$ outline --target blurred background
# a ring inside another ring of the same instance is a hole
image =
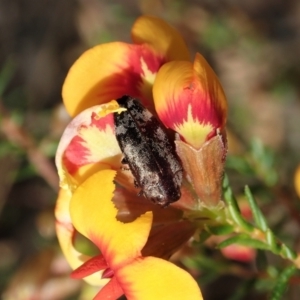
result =
[[[271,225],[288,244],[299,250],[300,207],[294,188],[294,173],[300,160],[300,140],[299,136],[300,120],[300,65],[299,61],[300,45],[300,2],[296,0],[225,0],[221,1],[199,0],[108,0],[0,0],[0,290],[1,298],[6,300],[91,299],[96,290],[69,278],[70,269],[62,256],[56,239],[53,213],[58,187],[58,180],[54,164],[55,151],[61,135],[69,119],[62,105],[61,88],[68,70],[74,61],[87,49],[96,44],[118,40],[130,42],[130,29],[136,18],[142,14],[151,14],[163,18],[180,31],[193,55],[197,51],[205,56],[220,78],[229,102],[228,128],[229,152],[227,171],[237,194],[241,193],[245,184],[249,184],[256,194]],[[253,261],[241,262],[233,257],[226,258],[207,244],[194,254],[194,260],[186,262],[179,256],[178,261],[198,278],[207,300],[218,299],[267,299],[269,281],[262,283],[263,273],[253,272]],[[286,299],[299,299],[298,278],[294,279]],[[272,257],[267,258],[279,268],[283,263]]]

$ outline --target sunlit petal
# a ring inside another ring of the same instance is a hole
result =
[[[171,128],[180,134],[184,141],[198,149],[207,140],[216,134],[216,129],[224,127],[226,121],[227,107],[225,95],[216,75],[203,57],[198,53],[193,64],[186,61],[175,61],[165,64],[160,70],[156,78],[153,91],[155,106],[157,112],[161,120],[167,128]]]
[[[152,257],[143,258],[137,259],[129,265],[127,265],[117,270],[115,276],[122,287],[128,300],[148,300],[158,299],[171,300],[175,299],[186,300],[196,300],[203,299],[199,288],[196,282],[189,273],[183,270],[171,263],[164,260]]]
[[[72,221],[77,230],[96,244],[107,261],[109,266],[114,268],[121,264],[125,263],[140,255],[140,251],[145,244],[149,234],[152,222],[152,212],[147,212],[132,222],[128,223],[122,223],[116,219],[117,211],[112,201],[113,193],[115,187],[113,182],[116,172],[111,170],[103,170],[91,176],[77,188],[71,200],[70,208]]]
[[[72,66],[65,80],[63,88],[63,99],[67,110],[71,116],[75,116],[86,108],[99,104],[105,103],[113,99],[116,99],[126,94],[140,98],[145,102],[152,102],[152,96],[151,89],[156,74],[159,68],[163,63],[163,59],[156,54],[151,48],[146,45],[134,45],[118,42],[114,42],[100,45],[86,51]]]
[[[140,16],[136,21],[132,29],[132,40],[137,44],[146,44],[152,47],[152,49],[156,52],[163,58],[164,62],[175,60],[190,60],[189,52],[185,43],[182,37],[177,30],[161,19],[151,16]]]
[[[76,250],[73,244],[74,237],[76,233],[75,229],[72,224],[71,218],[70,217],[69,208],[71,196],[70,192],[65,190],[61,189],[58,197],[55,211],[56,221],[56,230],[58,239],[63,253],[71,267],[75,269],[80,266],[91,258],[91,257],[83,254]],[[108,279],[100,279],[102,271],[93,274],[84,278],[85,281],[92,285],[101,286],[105,285],[108,281]]]

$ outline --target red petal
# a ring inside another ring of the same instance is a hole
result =
[[[123,295],[124,293],[121,287],[117,281],[115,277],[113,277],[100,291],[95,297],[94,300],[113,300],[117,299]]]
[[[107,264],[105,258],[104,258],[101,253],[100,255],[93,257],[87,261],[82,265],[73,271],[71,275],[72,278],[77,279],[83,278],[96,272],[103,269],[107,268]]]

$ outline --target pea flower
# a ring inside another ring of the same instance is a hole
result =
[[[90,176],[75,192],[72,198],[70,208],[72,220],[75,227],[84,235],[96,244],[101,251],[101,254],[88,260],[83,265],[73,272],[73,277],[78,278],[85,276],[100,269],[105,270],[102,277],[111,279],[94,299],[116,299],[124,293],[128,299],[173,299],[178,296],[181,299],[201,299],[201,294],[197,284],[188,273],[162,259],[151,256],[142,256],[141,248],[146,244],[151,228],[153,214],[150,210],[131,222],[125,223],[115,220],[117,210],[112,201],[114,187],[113,180],[116,172],[112,170],[104,170]],[[101,204],[99,207],[99,181],[102,186],[101,197]],[[167,287],[172,289],[172,291],[166,290]],[[82,200],[88,199],[87,203]]]
[[[190,216],[198,213],[201,207],[220,206],[220,189],[226,150],[225,126],[227,105],[223,91],[215,74],[202,56],[198,53],[193,64],[189,60],[189,54],[184,42],[177,31],[161,20],[153,17],[142,16],[133,24],[132,34],[133,44],[117,42],[97,46],[86,52],[76,61],[70,70],[63,87],[63,98],[67,110],[74,118],[67,127],[58,146],[56,162],[60,178],[60,190],[56,205],[57,235],[63,252],[74,271],[72,277],[83,278],[90,283],[102,287],[95,299],[115,299],[124,294],[129,299],[202,299],[200,290],[196,283],[188,273],[167,261],[177,250],[193,236],[200,227]],[[122,167],[122,153],[116,140],[113,114],[123,111],[114,100],[124,95],[128,95],[138,98],[153,114],[157,114],[164,125],[176,132],[176,150],[182,162],[186,179],[182,186],[180,200],[164,209],[139,196],[131,172]],[[98,247],[99,254],[92,257],[82,253],[73,244],[79,232]]]

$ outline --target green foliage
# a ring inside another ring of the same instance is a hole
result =
[[[252,216],[251,221],[247,220],[242,214],[238,203],[234,195],[227,176],[225,176],[223,185],[224,189],[224,199],[226,204],[225,211],[226,219],[220,218],[220,222],[211,226],[204,226],[206,232],[212,235],[223,237],[223,239],[218,243],[217,248],[222,249],[235,244],[257,249],[256,262],[257,270],[265,274],[263,279],[253,276],[251,280],[244,281],[242,285],[235,292],[230,299],[242,299],[250,285],[256,287],[257,291],[269,292],[271,300],[277,300],[282,298],[288,287],[290,278],[296,273],[299,264],[297,255],[293,249],[281,241],[271,229],[268,225],[267,219],[261,210],[248,185],[245,188],[245,198],[250,208]],[[289,262],[289,265],[279,272],[280,266],[278,269],[269,264],[267,256],[268,252]],[[208,275],[214,272],[223,272],[212,263],[206,265],[206,273],[205,278],[215,278]],[[260,157],[265,155],[261,151]],[[274,287],[271,292],[270,286]],[[201,268],[205,268],[202,263]]]
[[[250,237],[246,234],[239,234],[225,240],[218,245],[218,248],[222,249],[223,248],[233,244],[237,244],[253,248],[264,250],[270,250],[270,247],[265,243],[261,241],[254,239]]]
[[[225,184],[224,199],[227,205],[228,215],[228,222],[236,226],[236,231],[242,233],[221,243],[221,247],[225,247],[227,245],[235,243],[255,248],[269,250],[275,254],[279,255],[284,258],[290,260],[295,260],[297,256],[295,252],[277,239],[275,235],[270,228],[268,228],[266,221],[251,192],[248,186],[245,188],[245,192],[252,214],[254,220],[253,225],[247,222],[241,214],[236,200],[228,183],[227,179],[225,179]]]
[[[193,270],[201,270],[201,274],[199,282],[201,286],[212,283],[219,278],[228,273],[236,274],[236,267],[230,262],[223,259],[216,253],[212,258],[200,248],[206,240],[209,242],[209,236],[214,236],[220,238],[216,248],[221,250],[231,245],[240,245],[255,249],[257,250],[255,262],[257,271],[250,272],[241,282],[228,299],[244,299],[250,290],[260,293],[269,294],[269,300],[276,300],[283,299],[289,285],[291,276],[295,276],[296,272],[299,267],[298,257],[294,250],[289,246],[282,242],[269,226],[267,218],[260,208],[249,186],[246,186],[244,191],[246,200],[250,208],[252,216],[251,220],[245,218],[234,195],[227,176],[225,176],[224,183],[225,217],[216,218],[216,222],[211,225],[204,225],[204,229],[200,235],[200,240],[195,246],[199,248],[196,256],[183,259],[184,265]],[[280,264],[276,265],[270,261],[270,253],[274,256],[280,257],[285,265],[284,269]]]
[[[206,228],[207,231],[214,235],[224,235],[229,234],[234,232],[234,228],[233,226],[228,224],[223,224],[225,225],[215,226],[211,226]]]
[[[228,169],[232,169],[240,174],[248,176],[256,177],[268,186],[274,186],[278,180],[278,176],[276,168],[276,160],[274,152],[269,149],[270,148],[265,147],[261,141],[257,139],[253,139],[250,144],[249,150],[244,154],[240,156],[228,156],[226,165]]]
[[[245,188],[245,194],[246,196],[251,209],[254,221],[259,228],[260,229],[263,231],[266,231],[267,229],[267,225],[266,220],[258,206],[256,201],[255,201],[249,187],[247,185]]]
[[[286,267],[279,275],[277,279],[272,293],[270,297],[270,300],[278,300],[282,299],[283,296],[288,287],[288,282],[292,276],[296,273],[297,269],[295,266],[288,266],[290,267]]]

